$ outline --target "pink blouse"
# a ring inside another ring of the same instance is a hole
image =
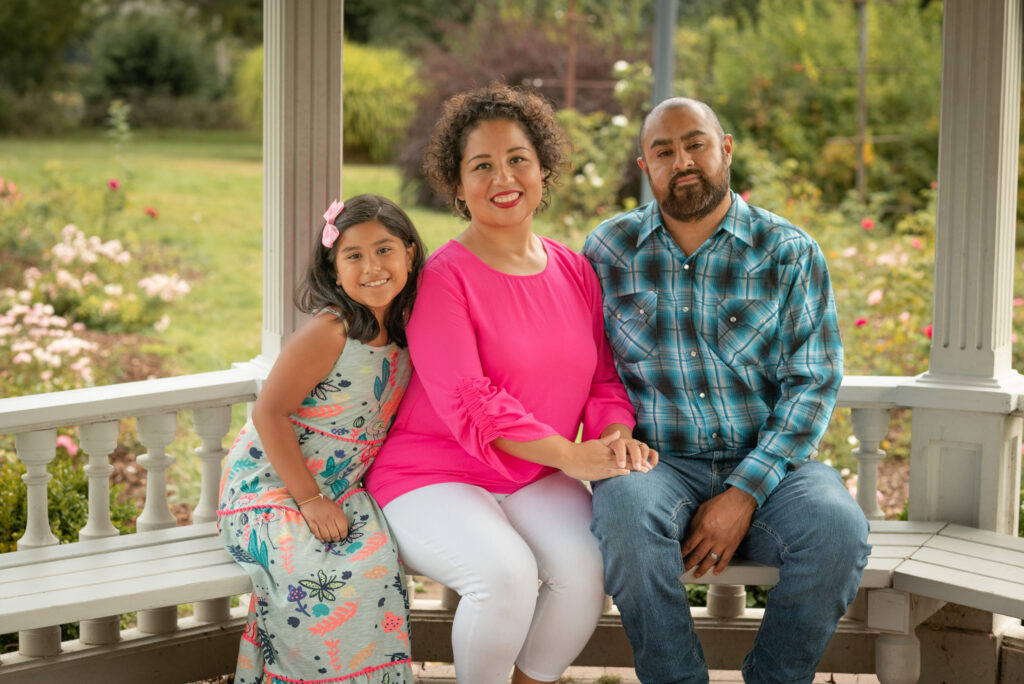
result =
[[[509,275],[490,268],[463,245],[451,240],[428,258],[407,332],[414,371],[395,423],[364,482],[381,507],[408,491],[430,484],[460,482],[478,485],[494,493],[511,493],[552,473],[555,469],[516,458],[492,446],[499,436],[514,441],[531,441],[557,434],[574,441],[582,424],[584,440],[596,438],[609,423],[635,424],[633,409],[616,372],[603,328],[600,285],[587,259],[554,241],[541,237],[549,262],[538,275]]]

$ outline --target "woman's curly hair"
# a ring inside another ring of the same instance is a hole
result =
[[[550,187],[557,181],[565,156],[566,138],[555,117],[554,110],[548,101],[536,92],[493,82],[490,86],[461,93],[452,97],[443,104],[442,114],[434,128],[425,154],[424,170],[433,187],[452,204],[456,213],[469,221],[471,216],[465,203],[457,202],[457,192],[460,181],[460,170],[467,137],[482,120],[512,120],[521,125],[537,152],[542,171],[543,195],[539,209],[547,208],[550,198]]]

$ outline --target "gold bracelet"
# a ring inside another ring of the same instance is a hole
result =
[[[304,505],[317,499],[323,499],[325,498],[324,494],[321,492],[316,495],[300,502],[297,502],[295,506],[300,507]]]

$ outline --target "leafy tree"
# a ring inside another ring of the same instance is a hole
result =
[[[179,0],[187,11],[196,12],[200,24],[215,36],[235,38],[244,45],[251,46],[259,45],[262,41],[263,21],[263,0]]]
[[[679,18],[686,20],[705,20],[713,16],[733,17],[740,22],[757,19],[760,0],[690,0],[679,4]]]
[[[210,73],[214,72],[212,58],[199,36],[185,24],[176,20],[173,14],[156,14],[139,12],[103,23],[93,37],[91,48],[93,60],[93,75],[101,92],[112,97],[126,98],[141,95],[161,94],[177,97],[199,93],[205,85]]]
[[[422,180],[422,155],[443,101],[456,93],[495,81],[534,87],[558,108],[564,105],[567,56],[566,19],[555,15],[550,9],[531,8],[528,1],[521,8],[510,0],[505,4],[481,5],[469,26],[451,26],[442,43],[424,45],[420,52],[420,80],[427,85],[417,103],[417,115],[410,126],[405,140],[398,151],[397,160],[402,168],[406,192],[423,204],[437,204],[437,199]],[[585,86],[575,90],[575,108],[584,113],[599,111],[615,114],[621,110],[614,93],[613,64],[620,59],[629,60],[648,54],[649,42],[630,40],[617,45],[613,34],[585,28],[576,31],[576,80]],[[624,16],[632,11],[622,4]]]
[[[649,48],[656,3],[600,0],[575,0],[575,23],[577,36],[584,36],[586,41],[607,47],[615,55],[626,58],[638,55],[637,48]],[[530,21],[541,31],[560,36],[564,42],[569,26],[569,0],[493,0],[494,11],[487,11],[488,4],[481,4],[478,13],[488,16],[496,12],[503,20]]]
[[[858,23],[855,8],[850,4],[807,0],[760,0],[758,14],[741,21],[736,17],[715,16],[698,23],[684,22],[676,37],[676,92],[704,99],[716,108],[726,127],[742,141],[754,141],[769,148],[776,159],[795,158],[800,174],[817,180],[826,203],[839,203],[854,185],[856,146],[845,140],[857,134],[857,103]],[[891,136],[896,140],[868,145],[868,191],[888,193],[884,204],[917,207],[921,202],[919,192],[935,179],[941,63],[941,4],[869,4],[867,95],[868,134]]]
[[[6,87],[20,94],[51,84],[60,72],[65,51],[71,43],[85,34],[91,26],[90,3],[79,0],[4,0],[0,5],[0,74],[0,88]]]
[[[470,22],[479,3],[474,0],[419,0],[414,3],[403,0],[347,0],[344,4],[345,37],[352,42],[413,48],[442,40],[445,33]]]

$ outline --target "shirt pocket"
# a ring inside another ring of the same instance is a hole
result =
[[[658,295],[656,291],[642,291],[605,297],[603,305],[605,311],[606,333],[617,360],[625,362],[637,362],[649,357],[655,349],[657,340],[657,317]]]
[[[777,336],[779,308],[777,300],[765,299],[726,298],[719,305],[717,343],[720,356],[726,364],[739,366],[760,365],[766,363],[774,340]]]

